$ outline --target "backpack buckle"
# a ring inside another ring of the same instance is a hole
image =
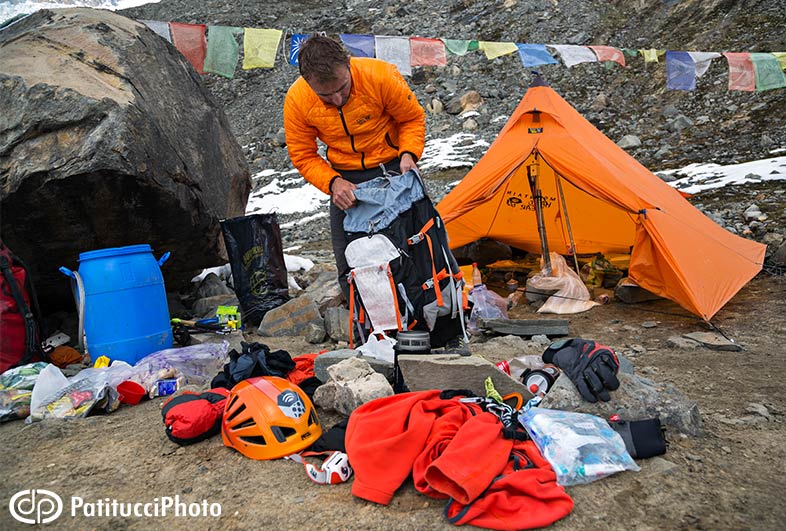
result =
[[[421,232],[414,235],[409,238],[408,237],[408,242],[410,245],[414,245],[422,241],[425,239],[425,235]]]

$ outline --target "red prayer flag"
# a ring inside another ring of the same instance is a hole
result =
[[[755,91],[755,72],[753,63],[750,53],[746,52],[726,52],[722,54],[727,58],[729,66],[729,81],[728,90]]]
[[[626,66],[625,58],[623,52],[618,48],[607,46],[587,46],[594,52],[598,59],[598,61],[611,61],[619,63],[622,67]]]
[[[416,37],[410,37],[410,60],[411,66],[446,66],[446,49],[443,41],[439,39],[435,39]]]
[[[170,29],[173,43],[178,50],[193,66],[199,74],[204,74],[203,67],[207,49],[207,42],[205,36],[206,24],[190,24],[170,22]]]

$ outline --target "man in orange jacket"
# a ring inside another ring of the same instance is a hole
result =
[[[287,91],[284,107],[284,123],[289,154],[293,164],[307,181],[331,196],[330,211],[331,238],[338,271],[339,284],[348,299],[346,276],[350,269],[343,254],[347,244],[343,228],[344,211],[356,205],[354,192],[356,185],[382,175],[381,164],[388,171],[404,173],[411,169],[417,170],[416,164],[423,152],[425,136],[425,114],[416,97],[394,65],[376,59],[350,57],[342,44],[328,37],[314,34],[302,46],[299,53],[300,76]],[[318,152],[317,138],[327,146],[324,158]]]

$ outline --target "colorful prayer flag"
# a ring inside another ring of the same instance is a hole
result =
[[[410,62],[411,66],[446,66],[446,52],[444,43],[440,39],[435,39],[416,37],[411,37],[410,42],[411,58]]]
[[[237,27],[217,26],[208,26],[208,36],[207,51],[203,68],[205,72],[216,74],[232,79],[239,57],[239,45],[235,37],[243,32],[242,28]]]
[[[170,22],[169,25],[174,45],[180,52],[192,65],[199,74],[204,74],[203,67],[206,52],[207,44],[205,36],[206,24],[187,24],[174,22]]]
[[[290,41],[290,49],[288,59],[290,64],[294,66],[298,66],[299,62],[298,60],[300,48],[304,42],[308,39],[309,35],[307,34],[293,34]]]
[[[489,61],[501,56],[510,54],[518,51],[518,48],[515,43],[511,42],[478,41],[478,48],[484,52]]]
[[[755,78],[755,73],[750,53],[746,52],[725,52],[723,55],[725,56],[729,65],[729,81],[728,90],[754,91],[756,87]]]
[[[786,52],[772,52],[773,56],[775,56],[779,62],[780,66],[782,70],[786,70]]]
[[[161,21],[147,20],[139,20],[143,23],[150,29],[166,40],[171,43],[172,41],[168,22]]]
[[[394,64],[402,75],[411,76],[412,72],[410,62],[410,54],[411,56],[409,37],[385,36],[375,36],[375,43],[377,58]]]
[[[650,62],[659,63],[658,56],[659,54],[657,49],[640,49],[639,51],[643,57],[645,63],[652,63]]]
[[[571,67],[577,64],[589,62],[597,62],[597,58],[594,52],[586,46],[570,45],[547,45],[550,47],[555,49],[561,57],[563,62],[567,67]]]
[[[776,89],[786,87],[786,77],[780,67],[778,59],[772,53],[750,53],[753,64],[755,73],[755,85],[756,91],[762,91]]]
[[[469,51],[470,47],[470,43],[474,41],[466,40],[442,39],[448,52],[454,55],[463,56]]]
[[[375,57],[374,46],[374,36],[369,34],[340,34],[339,37],[352,56],[359,57]]]
[[[518,52],[524,67],[533,67],[548,64],[558,64],[558,62],[546,49],[545,45],[539,44],[517,44]]]
[[[710,66],[712,60],[721,56],[721,54],[716,52],[688,52],[694,63],[697,78],[702,77],[706,73]]]
[[[626,66],[625,58],[623,52],[618,48],[607,46],[588,46],[594,52],[597,57],[598,61],[604,62],[609,61],[615,62],[624,67]]]
[[[672,90],[686,90],[691,91],[696,89],[696,73],[695,64],[692,58],[687,52],[679,51],[666,51],[666,67],[667,89]]]
[[[242,69],[246,70],[256,68],[272,68],[275,63],[275,58],[282,34],[282,30],[272,29],[265,29],[245,28],[244,37],[244,57]]]

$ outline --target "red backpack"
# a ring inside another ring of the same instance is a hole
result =
[[[41,318],[37,300],[27,268],[11,250],[0,240],[0,374],[13,367],[41,360],[44,356],[40,346],[38,323]]]

